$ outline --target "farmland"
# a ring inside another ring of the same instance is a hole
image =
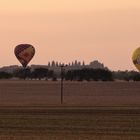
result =
[[[136,140],[140,139],[140,83],[138,82],[70,82],[64,82],[64,103],[62,106],[60,103],[60,82],[36,81],[0,81],[0,139],[5,140],[33,140],[66,140],[90,140],[94,139],[99,140]]]

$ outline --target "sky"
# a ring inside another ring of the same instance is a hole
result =
[[[0,59],[0,66],[13,65],[20,65],[15,56],[14,55],[14,49],[18,44],[25,43],[32,44],[36,49],[36,54],[30,64],[41,64],[45,65],[49,63],[48,62],[53,60],[66,63],[71,62],[75,60],[82,61],[84,60],[86,64],[94,60],[98,60],[103,63],[112,70],[135,70],[134,66],[131,59],[132,54],[135,49],[140,46],[140,0],[19,0],[0,0],[0,46],[1,44],[0,51],[1,52]]]

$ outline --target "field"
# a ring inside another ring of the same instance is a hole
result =
[[[0,81],[0,140],[139,140],[140,138],[140,82],[72,82],[64,82],[64,103],[62,106],[60,103],[60,82],[36,81]]]

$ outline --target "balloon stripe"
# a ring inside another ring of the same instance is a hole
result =
[[[29,47],[21,47],[23,48],[18,48],[16,51],[17,54],[21,53],[23,51]]]
[[[135,61],[134,59],[133,63],[136,64],[138,64],[136,59]]]
[[[24,48],[17,48],[19,49],[15,50],[16,54],[18,54],[22,52],[24,50],[28,48],[26,47],[22,47]]]
[[[26,49],[33,46],[26,44],[22,44],[18,46],[15,50],[16,53],[18,54]]]

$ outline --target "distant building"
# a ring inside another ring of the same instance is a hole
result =
[[[90,62],[89,66],[90,68],[99,69],[104,69],[104,67],[105,69],[104,64],[101,63],[97,60]]]

